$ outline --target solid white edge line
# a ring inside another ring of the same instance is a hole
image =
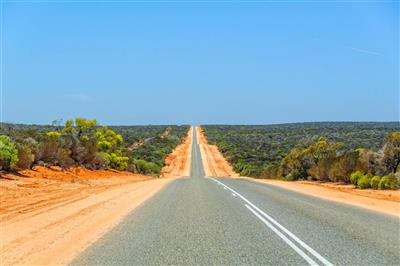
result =
[[[245,204],[246,208],[247,208],[258,218],[266,225],[283,240],[297,253],[311,265],[319,265],[306,254],[290,240],[282,233],[277,229],[269,222],[257,212],[252,208],[249,205]]]
[[[295,241],[312,254],[320,261],[325,265],[328,266],[333,266],[333,264],[331,263],[321,255],[305,243],[292,233],[280,224],[277,221],[261,210],[256,206],[239,193],[227,186],[223,183],[211,177],[210,178],[210,179],[220,184],[228,189],[232,192],[233,192],[248,204],[256,210],[271,222],[279,228],[289,236]]]

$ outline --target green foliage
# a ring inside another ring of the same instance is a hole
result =
[[[350,183],[350,176],[354,169],[357,169],[358,161],[359,157],[359,153],[355,151],[356,152],[351,151],[342,155],[341,155],[334,160],[329,170],[328,177],[329,175],[329,180],[333,181],[334,182],[339,182]]]
[[[379,188],[379,184],[381,179],[379,176],[376,176],[372,177],[370,184],[370,187],[374,189],[378,189]]]
[[[64,133],[69,133],[75,135],[77,135],[79,138],[84,135],[93,130],[97,125],[97,121],[95,120],[89,120],[82,118],[77,118],[74,120],[66,120],[64,129],[63,130]]]
[[[94,132],[93,136],[96,141],[96,145],[99,151],[104,152],[108,152],[112,151],[117,148],[117,147],[123,143],[123,139],[121,135],[116,133],[112,130],[106,127],[101,127],[103,128],[96,129],[95,134]]]
[[[35,158],[36,161],[39,162],[44,165],[48,164],[51,165],[57,165],[58,159],[58,154],[60,154],[59,150],[62,149],[61,142],[61,140],[57,135],[53,134],[48,135],[47,133],[46,133],[44,138],[40,141],[36,151]]]
[[[294,170],[289,173],[289,174],[284,177],[285,180],[290,181],[299,180],[297,179],[303,178],[304,175],[298,170]]]
[[[390,173],[395,173],[399,169],[400,159],[400,133],[398,123],[303,123],[299,124],[271,125],[265,126],[203,126],[208,139],[211,144],[216,144],[227,159],[234,167],[235,171],[242,175],[245,173],[250,176],[265,178],[283,178],[289,180],[307,179],[348,183],[358,186],[360,181],[360,187],[369,187],[367,179],[373,179],[369,174],[365,177],[363,173],[370,173],[378,177]],[[373,187],[377,188],[377,178],[374,178]],[[396,186],[396,179],[392,178],[392,187]],[[390,186],[384,182],[379,181],[383,187]]]
[[[379,189],[390,189],[395,190],[399,189],[399,178],[393,173],[391,173],[386,176],[383,176],[380,181],[379,184]]]
[[[103,127],[99,126],[96,120],[89,120],[82,118],[71,120],[66,120],[64,125],[59,121],[54,122],[52,126],[1,124],[0,133],[9,136],[17,145],[19,152],[19,160],[17,167],[21,169],[29,168],[33,165],[40,165],[47,166],[56,165],[66,168],[72,166],[81,166],[91,169],[110,169],[127,170],[137,172],[134,161],[140,159],[145,160],[147,163],[141,171],[147,174],[159,175],[164,164],[165,158],[177,145],[181,143],[189,128],[188,126],[123,126]]]
[[[32,166],[35,160],[35,156],[34,151],[32,148],[32,146],[26,143],[17,143],[16,148],[17,146],[18,154],[18,161],[16,165],[17,168],[20,169],[30,169]]]
[[[303,147],[299,146],[294,148],[293,148],[288,155],[284,158],[283,159],[280,165],[280,167],[282,175],[286,177],[286,179],[291,180],[303,179],[307,177],[307,170],[310,166],[310,161],[308,161],[305,157],[306,154],[303,151]]]
[[[146,160],[136,159],[138,160],[134,160],[134,165],[137,172],[143,174],[158,174],[161,172],[161,168],[155,164],[150,162],[144,161]]]
[[[363,175],[358,179],[357,183],[357,187],[361,189],[366,189],[371,187],[371,184],[372,176],[369,174],[365,175]]]
[[[385,142],[384,151],[383,161],[388,170],[394,173],[396,173],[398,169],[398,167],[400,163],[400,131],[398,131],[387,135],[385,138]]]
[[[356,187],[358,183],[358,181],[359,179],[365,175],[360,171],[355,171],[357,172],[352,173],[350,177],[350,180],[351,184],[355,185]]]
[[[5,170],[7,171],[13,169],[16,165],[18,161],[18,151],[15,145],[8,136],[2,135],[0,135],[0,170]]]
[[[259,177],[263,175],[264,170],[272,166],[278,166],[282,163],[282,159],[291,152],[292,149],[299,145],[303,147],[311,143],[315,143],[322,136],[331,143],[343,143],[339,156],[347,152],[352,152],[360,147],[373,152],[381,149],[384,143],[384,139],[387,134],[392,132],[399,131],[399,127],[398,123],[365,123],[343,122],[323,122],[321,123],[302,123],[271,125],[259,125],[249,126],[237,125],[233,126],[227,125],[208,125],[202,126],[207,136],[209,143],[217,145],[225,157],[234,167],[236,172],[240,173],[236,167],[239,162],[241,167],[245,165],[249,169],[253,169],[254,177]],[[334,180],[343,181],[348,180],[351,172],[358,170],[350,164],[340,166],[340,170],[333,172],[329,180]],[[287,169],[283,169],[282,176],[286,176],[292,169],[292,165]],[[301,178],[307,178],[307,172],[301,169],[304,166],[300,166]]]
[[[292,149],[288,155],[282,160],[281,166],[282,172],[284,176],[297,179],[304,179],[309,176],[316,180],[328,180],[328,175],[332,160],[342,145],[339,143],[334,143],[330,142],[324,138],[319,138],[317,141],[306,146],[298,146]],[[295,171],[295,174],[290,174]]]
[[[359,156],[358,160],[357,169],[363,172],[369,172],[375,174],[384,174],[387,172],[383,168],[381,164],[381,154],[367,149],[363,149],[358,152]]]
[[[57,140],[61,137],[61,133],[52,131],[51,132],[47,132],[46,135],[48,138],[52,139]]]
[[[126,149],[125,154],[132,159],[132,163],[129,165],[129,169],[134,169],[134,171],[139,173],[156,175],[160,174],[166,158],[178,144],[182,143],[183,138],[185,137],[189,129],[189,126],[128,126],[123,127],[110,127],[124,137],[125,142],[124,147]],[[142,160],[151,164],[149,165],[145,164],[142,162],[138,162],[139,166],[134,163],[138,160]]]
[[[329,172],[331,168],[332,162],[332,160],[327,159],[324,159],[320,160],[315,164],[308,169],[308,174],[311,178],[312,180],[325,181],[329,181]]]
[[[279,166],[270,165],[264,170],[263,170],[260,176],[260,178],[277,179],[278,179],[282,176],[280,176],[280,171]]]
[[[125,156],[121,156],[121,154],[117,152],[113,153],[103,153],[103,154],[107,161],[110,168],[118,170],[127,170],[129,158]]]

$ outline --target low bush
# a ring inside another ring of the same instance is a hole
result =
[[[17,168],[20,169],[30,169],[32,166],[35,159],[34,150],[33,152],[30,146],[29,148],[29,145],[23,143],[19,143],[16,145],[18,152],[18,161],[16,165]]]
[[[378,189],[381,178],[379,176],[376,176],[372,177],[370,184],[371,188],[376,189]]]
[[[118,153],[103,153],[103,154],[106,159],[108,163],[108,167],[109,167],[112,169],[121,170],[119,171],[127,170],[129,158],[124,156],[122,156]]]
[[[145,174],[151,174],[153,173],[158,174],[161,172],[161,168],[156,165],[156,164],[139,159],[135,159],[134,162],[135,168],[138,173]]]
[[[290,181],[292,181],[300,179],[301,175],[301,173],[297,170],[295,170],[291,172],[287,175],[286,175],[284,179]]]
[[[363,175],[364,177],[364,174],[360,171],[355,171],[357,172],[353,172],[350,177],[350,180],[351,184],[355,185],[356,187],[358,183],[358,181]]]
[[[361,189],[366,189],[371,187],[371,182],[372,178],[370,174],[366,174],[368,175],[364,175],[359,178],[357,182],[357,187]]]
[[[60,166],[60,167],[65,169],[71,167],[75,164],[75,162],[70,156],[69,150],[63,148],[59,148],[61,149],[58,149],[55,155],[55,159],[54,164]]]
[[[8,136],[2,135],[0,135],[0,170],[5,170],[7,171],[13,169],[16,165],[18,161],[18,151],[15,145]]]
[[[399,188],[399,181],[397,176],[393,173],[390,174],[386,176],[383,176],[380,181],[378,187],[380,189],[390,189],[395,190]]]
[[[98,169],[96,170],[102,169],[106,169],[108,164],[108,162],[106,156],[102,153],[100,152],[96,152],[92,161],[91,160],[91,164],[86,168],[93,169]]]

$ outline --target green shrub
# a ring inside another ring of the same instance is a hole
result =
[[[367,174],[368,175],[364,175],[359,178],[357,182],[357,187],[361,189],[366,189],[371,187],[371,182],[372,178],[371,175]]]
[[[395,190],[399,188],[399,181],[395,174],[393,173],[390,174],[382,177],[378,185],[379,189],[391,189]]]
[[[124,156],[122,156],[117,152],[115,153],[103,153],[106,159],[107,159],[108,165],[109,168],[119,170],[127,170],[129,158]]]
[[[8,136],[4,135],[0,135],[0,170],[5,170],[7,171],[13,169],[18,161],[18,151],[15,145]]]
[[[378,187],[378,188],[382,190],[387,189],[387,186],[388,180],[387,176],[383,176],[380,181]]]
[[[161,172],[161,168],[155,164],[150,162],[144,161],[146,160],[136,159],[138,160],[134,160],[134,162],[135,168],[138,173],[145,174],[158,174]]]
[[[88,166],[89,169],[97,169],[95,170],[102,169],[106,169],[108,165],[108,162],[106,157],[104,153],[100,152],[96,152],[94,156],[94,157],[91,162]]]
[[[377,189],[378,189],[381,178],[378,176],[374,176],[371,180],[370,186],[372,187],[370,188]]]
[[[298,170],[294,170],[292,171],[287,175],[286,175],[284,179],[290,181],[292,181],[297,180],[301,178],[301,174]]]
[[[69,150],[61,148],[57,150],[55,157],[55,164],[65,169],[70,167],[74,165],[75,164],[74,160],[70,157]]]
[[[34,153],[29,145],[22,143],[17,143],[18,157],[18,161],[16,165],[18,169],[30,169],[32,166],[35,159],[35,157]]]
[[[355,171],[357,172],[353,172],[350,177],[350,180],[351,184],[356,185],[357,187],[358,181],[363,175],[364,177],[364,174],[360,171]]]

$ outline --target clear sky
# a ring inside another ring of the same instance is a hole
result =
[[[5,1],[2,10],[3,32],[2,36],[3,52],[3,93],[2,108],[4,121],[23,123],[49,123],[56,119],[77,117],[95,118],[103,124],[196,124],[213,123],[236,124],[262,124],[309,121],[399,121],[399,64],[398,37],[399,5],[397,1],[361,2],[310,1],[240,2],[231,1],[184,3],[180,2],[122,3],[60,2],[56,3],[28,1],[16,3]]]

